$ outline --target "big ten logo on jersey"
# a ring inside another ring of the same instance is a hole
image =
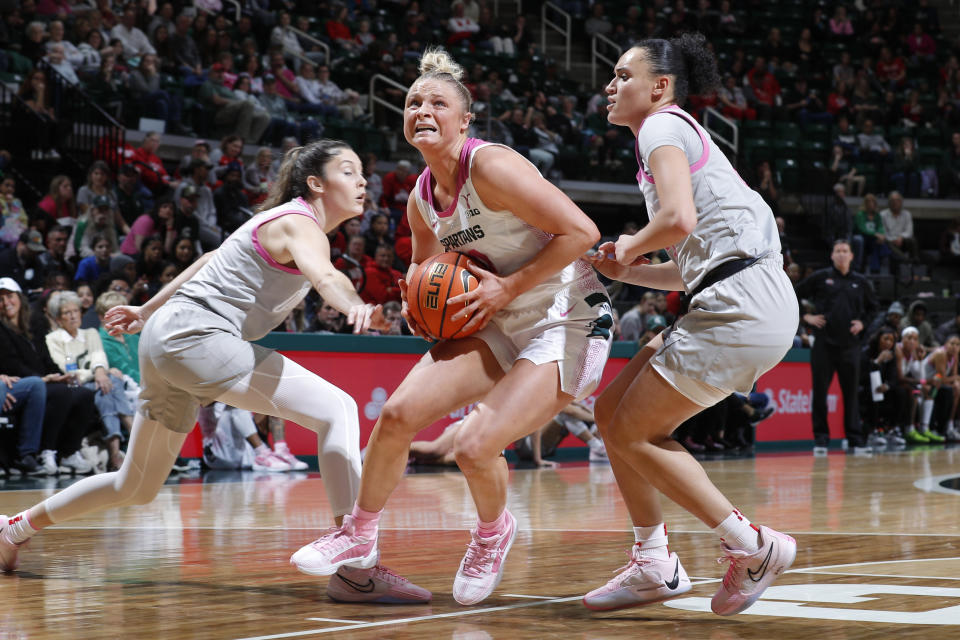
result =
[[[610,338],[613,326],[612,305],[607,295],[598,292],[588,295],[585,300],[590,307],[599,307],[597,310],[599,314],[597,318],[589,323],[590,333],[587,334],[589,338],[597,337],[606,340]]]
[[[444,263],[436,263],[432,266],[428,278],[424,307],[435,310],[439,308],[439,294],[444,277],[449,265]]]
[[[463,209],[466,217],[472,217],[479,216],[481,213],[479,209],[474,207],[471,207],[470,202],[471,193],[468,192],[460,195],[460,197],[464,204],[464,208]]]

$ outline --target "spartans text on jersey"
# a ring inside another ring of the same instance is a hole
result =
[[[469,243],[483,238],[485,235],[482,227],[478,224],[466,229],[461,230],[439,239],[446,251],[454,250]]]

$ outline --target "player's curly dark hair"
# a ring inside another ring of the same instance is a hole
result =
[[[652,73],[659,75],[670,75],[674,77],[674,97],[677,104],[682,105],[690,94],[697,95],[708,95],[720,87],[720,79],[715,56],[707,45],[706,37],[702,33],[687,32],[669,40],[656,38],[642,40],[633,46],[643,49]]]
[[[288,151],[283,159],[276,179],[271,187],[267,197],[258,210],[263,211],[273,208],[298,197],[305,197],[310,193],[306,182],[309,176],[317,176],[324,178],[324,168],[327,162],[342,151],[351,149],[350,145],[343,141],[327,139],[321,139]]]

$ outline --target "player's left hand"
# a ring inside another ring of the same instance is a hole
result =
[[[116,306],[107,311],[104,317],[104,324],[108,332],[112,336],[116,336],[124,333],[129,334],[134,334],[141,331],[147,319],[144,314],[142,306]]]
[[[614,256],[607,256],[614,259],[623,266],[634,266],[637,264],[644,264],[650,262],[641,255],[637,253],[635,247],[635,235],[621,235],[614,244]]]
[[[448,299],[448,305],[453,306],[466,305],[466,307],[453,314],[451,319],[456,321],[466,317],[471,317],[462,330],[463,333],[470,333],[483,329],[498,311],[504,307],[516,297],[510,290],[504,279],[478,266],[473,261],[467,261],[466,268],[479,280],[479,286],[473,290]]]
[[[354,325],[353,333],[358,334],[364,333],[369,329],[374,329],[380,331],[388,331],[391,325],[382,312],[382,305],[364,304],[352,306],[347,315],[347,324]]]

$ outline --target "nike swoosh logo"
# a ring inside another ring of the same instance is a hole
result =
[[[368,579],[367,584],[361,584],[353,581],[338,573],[337,575],[341,580],[354,589],[359,592],[366,593],[372,593],[375,589],[375,584],[372,579]]]
[[[576,303],[573,304],[575,305],[573,305],[564,312],[560,314],[560,317],[566,317],[573,309],[576,305]]]
[[[679,566],[679,559],[677,559],[675,568],[675,572],[672,580],[663,582],[668,589],[673,590],[677,589],[679,582],[679,572],[678,574]]]
[[[748,577],[754,582],[758,582],[765,576],[775,543],[772,543],[768,552],[768,553],[760,567],[755,571],[748,569]]]

